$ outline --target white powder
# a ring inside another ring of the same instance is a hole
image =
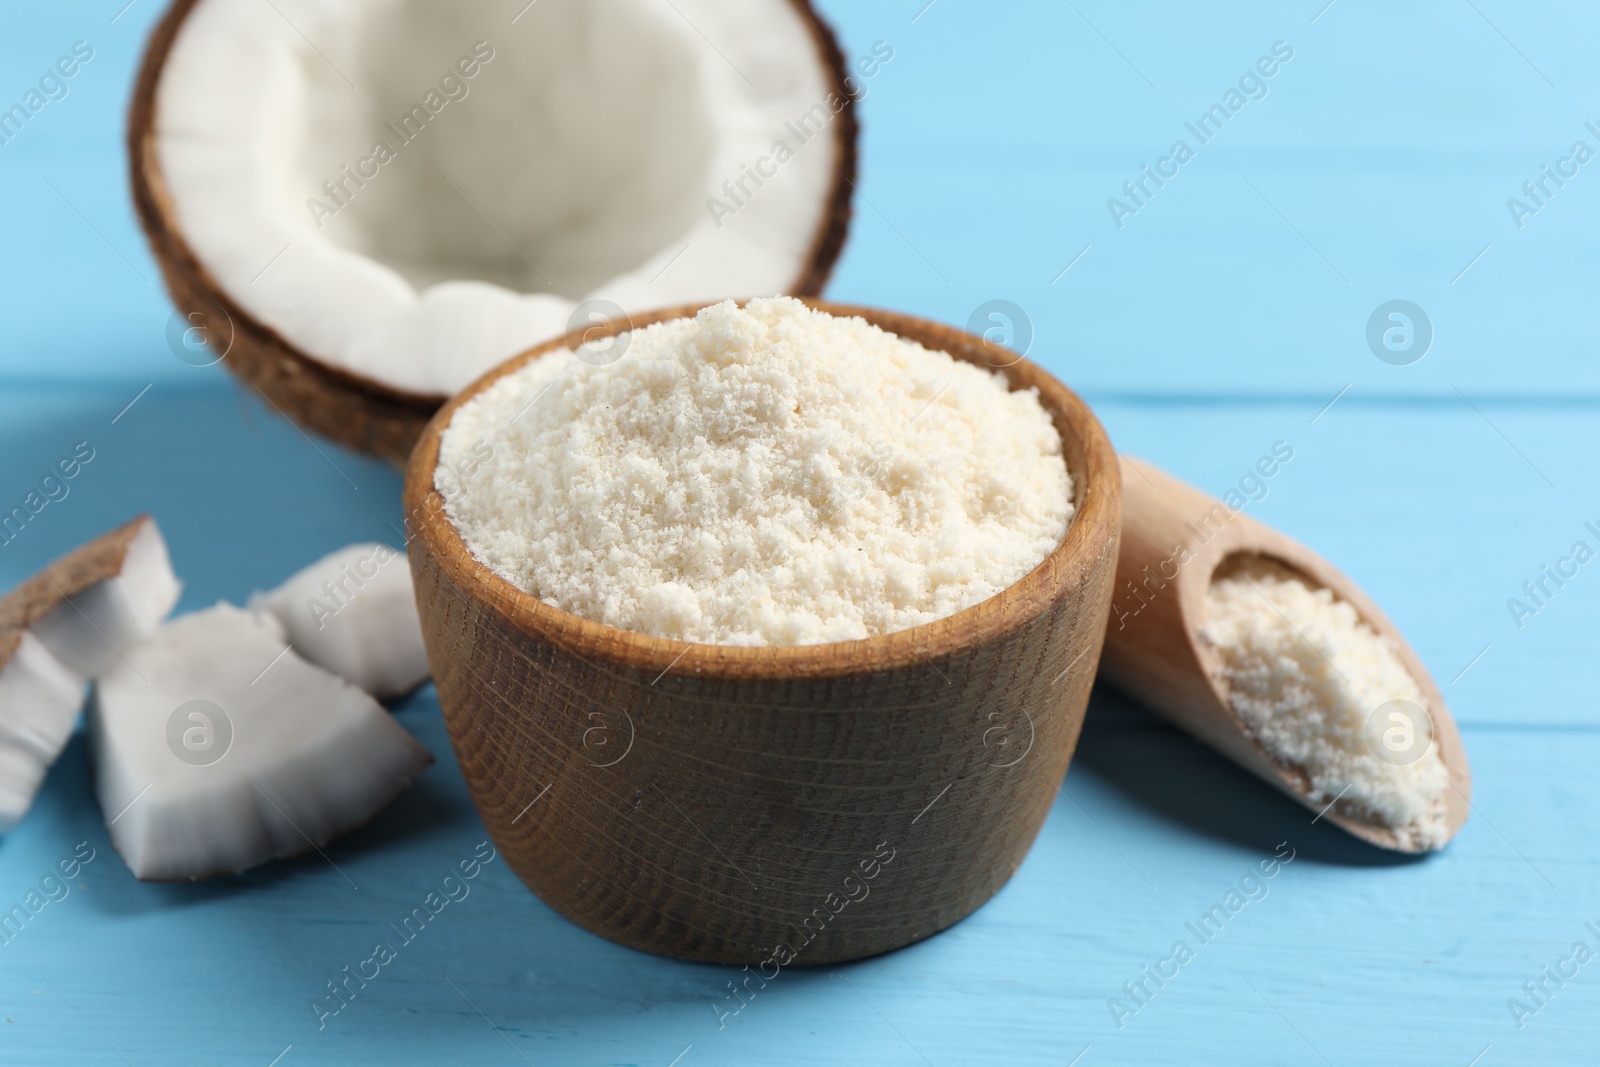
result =
[[[1060,437],[1034,391],[1010,392],[1004,378],[851,318],[837,318],[787,298],[753,300],[745,310],[730,302],[630,333],[624,357],[603,367],[595,350],[553,352],[503,379],[457,411],[443,437],[438,485],[450,517],[474,556],[513,584],[559,608],[610,625],[664,637],[731,645],[804,644],[869,637],[930,622],[994,596],[1038,565],[1061,542],[1074,508]]]
[[[1341,807],[1391,828],[1405,843],[1432,848],[1442,847],[1447,836],[1444,818],[1448,773],[1433,742],[1429,717],[1403,705],[1383,708],[1389,701],[1404,701],[1426,712],[1427,700],[1389,641],[1360,620],[1354,608],[1325,589],[1311,589],[1295,572],[1265,560],[1251,559],[1213,579],[1208,596],[1209,620],[1202,632],[1222,656],[1232,707],[1271,758],[1304,771],[1311,783],[1313,802],[1327,803],[1342,795]]]

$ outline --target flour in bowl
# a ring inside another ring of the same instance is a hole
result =
[[[506,376],[458,409],[443,436],[436,484],[450,517],[473,556],[514,585],[565,611],[616,627],[681,640],[730,645],[796,645],[864,638],[932,622],[996,595],[1037,566],[1062,541],[1073,513],[1072,488],[1058,432],[1034,390],[1012,392],[1002,376],[853,319],[833,316],[789,298],[771,298],[739,307],[731,301],[627,334],[625,355],[611,363],[559,349]]]

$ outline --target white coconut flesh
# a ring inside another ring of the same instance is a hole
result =
[[[268,616],[223,604],[175,619],[98,681],[90,704],[89,729],[100,803],[115,847],[138,879],[172,881],[238,872],[270,860],[304,853],[366,822],[420,776],[433,757],[369,695],[289,651],[279,626]]]
[[[567,331],[579,302],[603,299],[631,313],[661,306],[786,291],[803,274],[826,218],[840,150],[833,125],[840,120],[829,65],[802,13],[788,0],[536,0],[200,0],[183,23],[160,75],[154,120],[157,153],[179,229],[203,267],[238,306],[310,357],[402,392],[448,395],[530,345]]]
[[[362,543],[344,548],[299,571],[277,589],[251,597],[250,608],[270,613],[283,627],[294,650],[311,663],[337,674],[381,700],[400,696],[419,686],[430,674],[407,556],[386,544]]]
[[[168,549],[155,521],[142,519],[123,556],[120,572],[69,596],[32,625],[32,632],[66,668],[85,678],[95,678],[155,632],[179,600],[182,586],[172,570]]]
[[[34,635],[25,633],[0,639],[0,833],[11,831],[28,811],[48,771],[70,738],[83,699],[84,679],[61,664]]]

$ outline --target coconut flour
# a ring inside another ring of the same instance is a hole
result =
[[[1405,844],[1439,848],[1446,842],[1445,809],[1448,774],[1433,740],[1425,696],[1389,641],[1361,620],[1354,608],[1325,589],[1309,587],[1295,572],[1265,560],[1254,559],[1220,573],[1209,588],[1209,620],[1202,632],[1220,654],[1233,709],[1271,758],[1304,771],[1310,782],[1313,802],[1340,802],[1341,809],[1390,827]]]
[[[669,638],[732,645],[793,645],[862,638],[932,622],[995,595],[1031,570],[1062,540],[1073,512],[1071,484],[1058,433],[1035,391],[1009,391],[1005,378],[853,319],[835,317],[784,297],[739,306],[730,301],[626,335],[625,355],[608,363],[623,345],[552,352],[504,378],[459,409],[442,437],[440,471],[478,468],[471,477],[436,478],[449,516],[476,558],[513,584],[556,607],[610,625]]]

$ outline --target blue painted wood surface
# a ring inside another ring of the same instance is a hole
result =
[[[1461,724],[1477,780],[1472,821],[1442,856],[1403,862],[1354,843],[1110,692],[1098,691],[1064,791],[1025,867],[991,903],[952,930],[910,949],[852,966],[787,973],[719,1029],[726,970],[641,956],[579,931],[543,907],[496,861],[320,1031],[309,1005],[485,838],[451,759],[431,690],[404,703],[399,718],[442,758],[421,784],[365,830],[314,857],[204,886],[141,886],[111,852],[75,740],[24,825],[0,841],[0,904],[10,907],[83,841],[96,857],[0,951],[0,1064],[596,1063],[1437,1064],[1593,1064],[1600,1046],[1600,962],[1533,1001],[1523,989],[1583,941],[1600,950],[1600,767],[1594,691],[1600,640],[1600,572],[1593,563],[1519,629],[1504,602],[1600,521],[1600,364],[1593,360],[1600,162],[1587,165],[1518,229],[1505,202],[1600,123],[1599,11],[1587,4],[1301,2],[1220,4],[825,2],[852,54],[887,40],[896,56],[869,85],[858,222],[829,295],[964,323],[985,300],[1008,299],[1027,311],[1034,355],[1092,401],[1116,442],[1217,493],[1279,439],[1296,453],[1251,512],[1320,548],[1382,601],[1435,673]],[[396,536],[399,477],[380,465],[303,437],[210,371],[176,361],[163,340],[169,308],[128,206],[119,141],[125,94],[156,0],[79,0],[7,12],[0,40],[0,99],[18,95],[74,40],[90,41],[96,57],[0,156],[0,503],[20,499],[56,457],[86,439],[97,458],[0,556],[1,584],[140,509],[159,516],[186,581],[185,609],[241,597],[348,540]],[[1105,204],[1280,40],[1295,50],[1253,101],[1119,229]],[[1282,841],[1295,858],[1120,1029],[1107,1005]],[[1367,349],[1367,316],[1394,297],[1422,305],[1437,334],[1425,360],[1393,367]],[[1507,999],[1539,1007],[1519,1029]]]

